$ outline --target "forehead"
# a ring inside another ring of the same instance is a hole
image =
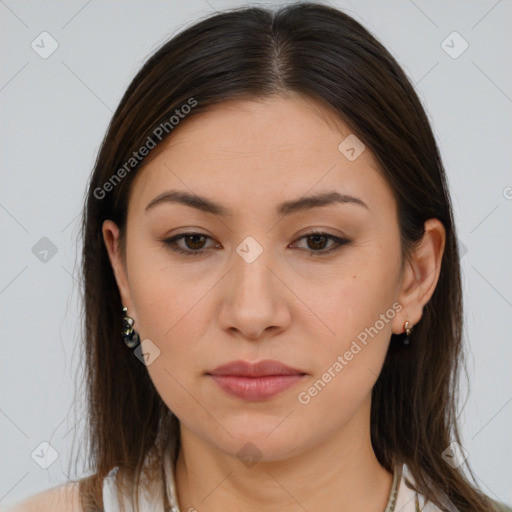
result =
[[[330,153],[337,155],[339,142],[351,134],[350,130],[342,120],[331,111],[319,103],[307,97],[293,94],[250,100],[232,100],[209,107],[208,111],[186,118],[173,132],[170,137],[156,149],[153,159],[170,150],[180,150],[179,146],[185,146],[187,151],[192,146],[199,150],[220,156],[245,158],[249,155],[262,158],[278,153],[282,158],[286,157],[297,160],[309,159],[328,149]]]
[[[212,197],[228,203],[236,198],[251,196],[267,202],[273,198],[282,203],[283,196],[296,197],[311,192],[335,189],[342,193],[360,194],[387,186],[370,151],[366,149],[355,159],[349,159],[340,149],[340,144],[349,137],[354,137],[349,128],[329,110],[313,100],[300,96],[279,96],[258,100],[235,100],[215,105],[208,111],[184,120],[167,139],[157,147],[149,157],[149,162],[141,167],[132,185],[134,201],[146,203],[167,187]]]

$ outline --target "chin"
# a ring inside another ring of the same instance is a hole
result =
[[[304,440],[304,446],[299,438],[284,428],[278,433],[279,428],[275,429],[277,423],[271,428],[262,433],[258,430],[244,429],[235,430],[227,427],[227,429],[233,437],[226,433],[219,439],[210,437],[210,442],[220,450],[230,455],[235,456],[242,462],[245,462],[248,467],[256,462],[285,460],[295,455],[303,449],[306,449],[307,440]]]

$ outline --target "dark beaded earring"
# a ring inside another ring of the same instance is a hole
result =
[[[140,341],[138,333],[133,329],[134,319],[127,315],[127,308],[123,306],[123,310],[124,315],[123,320],[124,331],[121,333],[124,341],[126,345],[130,348],[136,347]]]
[[[405,332],[401,334],[401,340],[403,345],[406,346],[410,345],[410,339],[409,337],[411,333],[412,329],[412,328],[409,327],[410,324],[407,320],[404,324],[404,330]]]

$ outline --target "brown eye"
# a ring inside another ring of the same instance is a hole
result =
[[[190,249],[194,250],[198,250],[203,248],[204,242],[207,237],[204,235],[196,234],[192,234],[190,235],[186,235],[183,239],[185,242],[186,246]]]
[[[310,235],[307,237],[308,241],[308,247],[313,250],[320,250],[324,249],[328,241],[328,239],[325,235],[313,234],[315,235]]]
[[[350,242],[350,240],[340,238],[330,234],[321,232],[313,232],[303,236],[299,240],[306,239],[306,246],[304,249],[308,250],[312,255],[317,253],[320,255],[329,253],[336,250],[342,246]],[[333,242],[329,247],[328,242]]]
[[[189,256],[199,255],[204,253],[210,248],[205,246],[206,240],[212,238],[208,236],[200,233],[190,233],[183,233],[168,239],[163,240],[163,243],[174,251]],[[184,244],[178,244],[178,242],[183,240]]]

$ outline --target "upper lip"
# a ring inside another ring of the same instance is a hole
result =
[[[306,374],[302,370],[296,369],[275,360],[264,360],[254,363],[248,362],[241,360],[236,360],[222,365],[207,373],[210,375],[237,376],[254,377],[278,375],[283,375]]]

